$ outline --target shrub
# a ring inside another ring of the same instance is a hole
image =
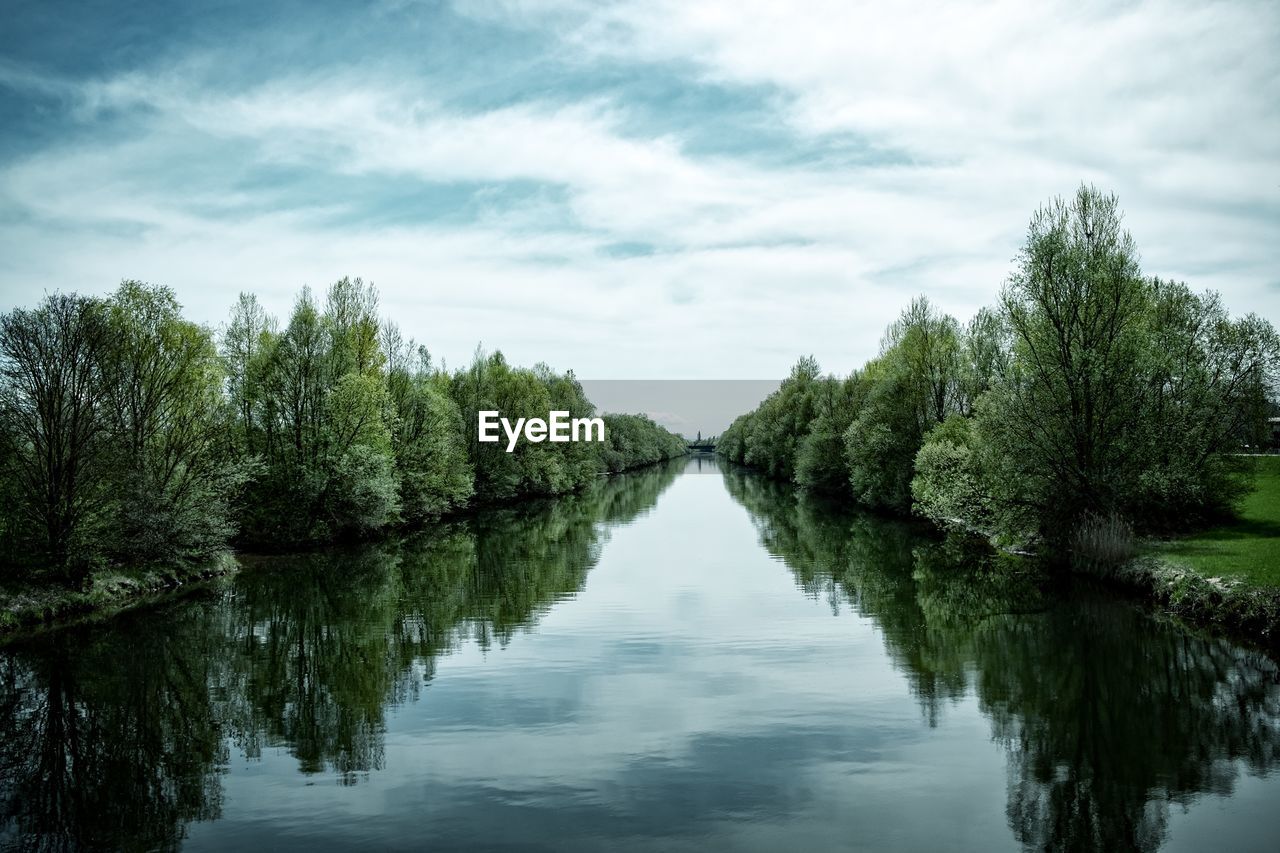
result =
[[[1117,514],[1101,515],[1090,513],[1076,527],[1071,540],[1071,554],[1074,566],[1101,575],[1111,575],[1119,567],[1131,560],[1136,555],[1135,538],[1131,525]]]

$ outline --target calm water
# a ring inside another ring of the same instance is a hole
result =
[[[339,847],[624,850],[1018,849],[1280,849],[1280,682],[1272,660],[1228,642],[1195,636],[1104,595],[1041,593],[1034,583],[893,523],[840,513],[704,457],[605,481],[591,494],[441,527],[408,541],[353,551],[259,562],[219,588],[99,626],[67,630],[0,648],[0,845],[24,848],[322,849]]]

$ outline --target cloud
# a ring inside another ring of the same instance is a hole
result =
[[[103,292],[124,276],[170,283],[197,318],[216,324],[241,289],[255,290],[276,313],[286,312],[296,289],[357,273],[378,283],[387,312],[454,365],[481,340],[521,362],[544,360],[592,377],[751,377],[783,375],[796,356],[813,351],[826,368],[846,372],[874,352],[882,329],[913,294],[924,292],[961,317],[993,298],[1034,207],[1086,180],[1119,192],[1149,271],[1220,289],[1232,308],[1276,315],[1280,170],[1273,155],[1280,69],[1268,49],[1280,27],[1272,7],[1243,3],[1210,7],[1059,5],[1045,15],[1015,3],[962,12],[950,5],[906,4],[869,11],[838,4],[797,11],[764,3],[551,3],[465,4],[491,51],[534,33],[535,54],[468,91],[443,66],[424,67],[403,47],[374,63],[265,64],[254,80],[217,73],[244,60],[228,47],[164,52],[182,58],[73,76],[10,63],[0,67],[0,87],[16,94],[54,140],[0,159],[0,302],[29,302],[45,287]],[[720,93],[679,115],[638,94],[660,76],[667,90]],[[368,26],[435,23],[436,8],[400,4]],[[749,120],[712,105],[750,103]],[[707,145],[730,130],[749,139]]]
[[[779,92],[777,116],[801,136],[857,139],[910,156],[912,168],[885,168],[863,178],[902,202],[892,222],[903,234],[943,242],[922,230],[937,224],[931,216],[917,221],[912,212],[948,201],[1008,223],[1023,223],[1033,206],[1086,180],[1118,191],[1150,260],[1166,273],[1191,275],[1252,301],[1275,279],[1276,241],[1268,238],[1280,223],[1280,169],[1275,140],[1280,138],[1280,54],[1280,10],[1266,2],[1214,3],[988,3],[806,4],[804,11],[763,0],[687,4],[673,1],[599,3],[547,2],[491,4],[486,13],[530,26],[556,24],[583,54],[635,63],[689,63],[701,78],[723,85],[766,86]]]

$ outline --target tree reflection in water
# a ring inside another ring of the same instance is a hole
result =
[[[680,461],[619,478],[604,478],[587,492],[520,510],[493,510],[473,519],[440,524],[399,542],[260,561],[222,588],[157,609],[126,614],[106,625],[70,628],[0,648],[0,847],[28,850],[113,849],[175,849],[189,822],[219,817],[230,744],[254,758],[266,747],[285,747],[305,774],[332,770],[348,785],[383,764],[386,709],[413,698],[434,673],[435,660],[464,640],[501,645],[535,622],[555,601],[578,592],[613,524],[625,523],[650,507],[679,473]]]
[[[64,630],[0,648],[0,847],[35,850],[176,848],[191,822],[219,817],[230,755],[281,751],[305,774],[326,773],[353,785],[384,765],[387,711],[418,696],[434,676],[439,657],[466,643],[500,647],[531,626],[557,601],[580,591],[612,528],[648,510],[681,469],[679,463],[601,482],[589,492],[520,511],[505,510],[441,525],[399,542],[262,561],[220,588],[101,624]],[[836,610],[849,608],[876,623],[888,654],[920,705],[923,725],[944,726],[949,705],[973,695],[1008,758],[1007,816],[1014,835],[1025,847],[1051,849],[1155,849],[1167,837],[1170,808],[1208,793],[1229,794],[1242,774],[1275,768],[1280,741],[1280,686],[1274,661],[1226,641],[1197,636],[1109,597],[1073,590],[1045,592],[1035,571],[958,541],[934,539],[910,525],[845,512],[732,468],[722,473],[728,492],[753,517],[765,549],[784,560],[801,589]]]
[[[767,550],[784,560],[807,594],[825,597],[834,609],[846,603],[881,627],[887,652],[906,676],[929,725],[937,725],[947,703],[973,691],[1008,757],[1008,820],[1017,839],[1030,849],[1156,849],[1165,840],[1170,805],[1188,804],[1203,793],[1230,794],[1241,771],[1265,773],[1280,759],[1280,679],[1273,659],[1224,640],[1196,635],[1128,604],[1081,590],[1043,594],[1033,568],[957,540],[941,541],[922,536],[903,523],[844,512],[752,474],[729,468],[723,473],[729,493],[750,512]]]

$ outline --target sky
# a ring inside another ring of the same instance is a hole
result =
[[[814,354],[824,370],[845,374],[876,353],[884,327],[919,293],[964,320],[998,295],[1036,208],[1087,183],[1118,195],[1147,272],[1221,292],[1230,310],[1280,320],[1280,2],[827,3],[526,0],[487,2],[77,2],[6,0],[0,32],[0,311],[35,302],[47,291],[109,292],[126,277],[173,287],[190,317],[217,328],[242,289],[283,319],[304,284],[319,290],[347,274],[375,282],[384,312],[450,366],[461,366],[480,343],[519,364],[547,363],[589,379],[766,379],[784,376],[799,355]]]

